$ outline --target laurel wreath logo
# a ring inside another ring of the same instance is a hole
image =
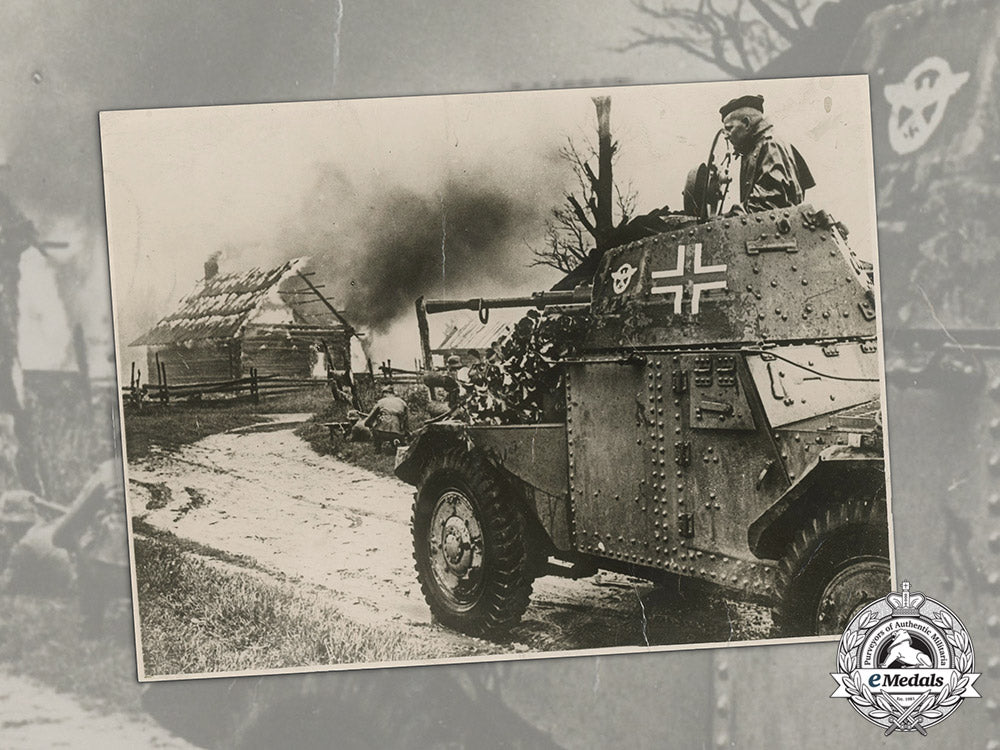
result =
[[[890,719],[888,734],[898,728],[915,728],[923,734],[922,723],[926,720],[940,719],[944,714],[943,709],[952,707],[962,700],[962,696],[970,681],[968,674],[973,669],[973,651],[971,641],[963,627],[956,627],[954,618],[943,610],[936,611],[932,617],[933,622],[942,630],[948,643],[952,646],[956,670],[964,675],[953,674],[948,683],[936,694],[928,690],[908,709],[903,708],[885,693],[873,694],[860,673],[855,673],[859,663],[858,647],[864,640],[868,632],[883,619],[875,610],[867,612],[848,628],[841,641],[838,651],[838,666],[844,674],[853,674],[853,680],[844,682],[844,688],[857,707],[871,710],[862,712],[871,719]]]

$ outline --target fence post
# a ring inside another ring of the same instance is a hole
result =
[[[160,362],[161,380],[161,401],[165,404],[169,404],[169,390],[165,362]]]

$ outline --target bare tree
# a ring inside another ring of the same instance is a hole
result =
[[[589,142],[579,147],[569,136],[559,152],[560,156],[571,168],[576,179],[575,189],[565,194],[563,203],[555,208],[546,224],[546,239],[543,247],[532,249],[534,257],[531,265],[544,265],[568,273],[576,268],[594,252],[601,252],[608,247],[614,232],[631,218],[635,209],[636,195],[629,185],[623,187],[613,182],[611,169],[621,146],[610,136],[610,98],[597,96],[594,101],[598,116],[598,145]],[[596,174],[591,164],[595,159],[599,164]]]
[[[622,47],[622,51],[645,47],[673,47],[714,65],[725,73],[735,77],[749,77],[789,46],[806,38],[811,28],[806,18],[823,0],[691,0],[684,2],[665,0],[655,3],[650,0],[631,0],[635,8],[654,22],[649,26],[633,26],[635,38]]]

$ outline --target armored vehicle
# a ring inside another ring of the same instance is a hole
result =
[[[439,622],[479,636],[497,634],[517,622],[527,608],[533,578],[549,573],[586,577],[603,568],[657,581],[679,576],[712,581],[740,598],[774,605],[776,622],[786,634],[840,633],[858,607],[889,592],[890,583],[886,486],[881,421],[880,354],[870,265],[858,260],[846,243],[846,229],[824,212],[803,204],[786,210],[686,221],[673,229],[607,251],[589,288],[510,301],[582,311],[590,316],[583,343],[555,365],[563,369],[565,407],[558,422],[521,425],[477,425],[449,419],[426,425],[397,462],[396,475],[417,487],[412,520],[416,566],[424,595]],[[426,301],[427,312],[466,306],[482,310],[503,300]]]

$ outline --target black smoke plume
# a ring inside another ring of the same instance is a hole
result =
[[[487,287],[524,280],[528,256],[521,238],[532,230],[539,217],[535,208],[512,194],[485,184],[472,185],[449,179],[437,195],[427,196],[400,189],[389,191],[380,209],[361,217],[361,224],[365,239],[363,250],[349,268],[350,287],[344,299],[345,308],[361,323],[379,331],[411,308],[417,296],[474,293],[477,284]]]
[[[467,170],[460,176],[444,177],[438,186],[419,191],[406,187],[377,185],[359,192],[335,167],[323,166],[319,178],[309,191],[302,220],[281,230],[286,242],[279,243],[281,260],[302,255],[311,256],[310,270],[316,272],[315,281],[324,285],[323,291],[354,324],[380,333],[412,309],[416,297],[487,296],[527,285],[535,272],[527,267],[532,257],[528,245],[542,236],[547,209],[559,197],[558,189],[542,178],[534,188],[506,185],[489,170]]]

